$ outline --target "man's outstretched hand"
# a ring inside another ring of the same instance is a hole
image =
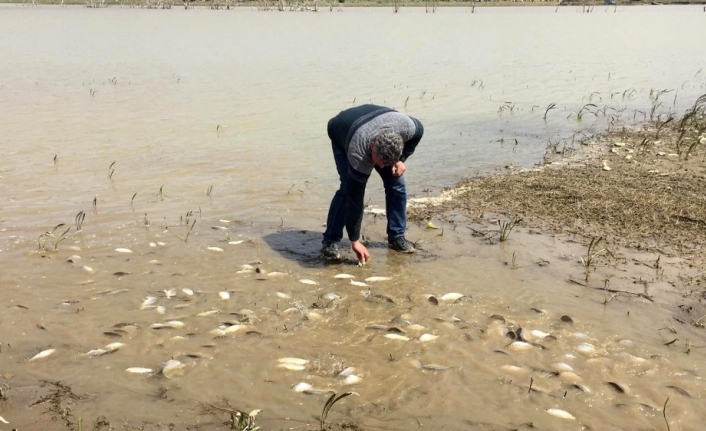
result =
[[[365,246],[359,241],[353,241],[351,244],[352,248],[361,264],[364,264],[368,262],[370,258],[370,254]]]

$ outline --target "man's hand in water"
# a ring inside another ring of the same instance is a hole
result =
[[[359,241],[353,241],[351,244],[352,248],[356,255],[360,263],[364,264],[367,263],[370,258],[370,255],[366,247]]]

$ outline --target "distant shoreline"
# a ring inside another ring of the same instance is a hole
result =
[[[635,1],[621,0],[611,3],[596,1],[566,0],[537,2],[527,1],[480,1],[438,2],[418,0],[412,1],[405,1],[383,0],[378,1],[360,0],[346,0],[340,4],[338,0],[331,1],[319,0],[316,4],[317,9],[322,10],[332,7],[367,7],[430,8],[437,7],[441,8],[454,7],[474,9],[480,9],[488,7],[547,7],[570,6],[590,8],[601,6],[692,5],[706,5],[706,0],[639,0]],[[0,3],[30,6],[48,5],[81,6],[106,7],[162,8],[163,5],[173,7],[183,7],[185,1],[179,0],[107,0],[103,2],[96,0],[2,0]],[[187,2],[189,7],[208,8],[218,5],[218,9],[233,9],[243,7],[253,7],[262,8],[264,3],[268,9],[277,10],[278,1],[269,0],[265,2],[257,1],[196,0]],[[312,0],[304,1],[285,1],[285,12],[294,8],[312,10],[316,3]]]

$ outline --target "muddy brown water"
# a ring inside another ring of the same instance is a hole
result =
[[[680,89],[663,102],[680,110],[704,91],[702,16],[693,8],[598,8],[590,15],[573,8],[442,10],[432,16],[421,9],[346,9],[341,13],[268,13],[247,9],[233,11],[54,8],[1,5],[0,10],[0,149],[0,243],[2,300],[0,316],[0,377],[8,399],[0,402],[0,415],[18,429],[66,429],[37,400],[48,392],[41,381],[62,381],[81,397],[71,414],[89,421],[104,414],[113,424],[168,430],[167,425],[219,427],[225,418],[205,414],[202,403],[265,410],[257,421],[267,429],[293,429],[314,422],[327,396],[296,393],[291,387],[304,381],[321,390],[357,392],[331,409],[330,421],[351,421],[366,429],[516,429],[531,423],[539,429],[662,429],[664,401],[671,429],[696,430],[704,427],[704,331],[672,320],[680,285],[629,259],[648,262],[656,256],[631,254],[624,262],[598,268],[587,289],[566,280],[581,280],[584,244],[561,241],[517,229],[504,244],[488,245],[462,224],[435,230],[412,224],[408,235],[421,249],[413,256],[399,256],[384,248],[385,217],[366,215],[364,231],[372,243],[373,262],[358,269],[350,256],[341,264],[326,265],[317,258],[321,229],[335,181],[324,125],[340,108],[366,102],[388,104],[423,120],[427,135],[409,162],[408,183],[413,197],[433,195],[462,177],[508,165],[531,166],[541,159],[547,140],[569,140],[573,130],[589,133],[601,124],[565,118],[588,102],[632,110],[649,106],[650,89]],[[186,365],[175,378],[127,373],[127,367],[158,369],[172,357]],[[523,351],[505,333],[519,328],[552,334]],[[645,281],[656,303],[623,294],[611,299],[599,288],[607,277],[613,289],[641,292]],[[62,238],[43,237],[44,251],[38,250],[38,237],[61,223],[72,229]],[[277,367],[284,356],[306,359],[305,370],[294,371]],[[359,287],[334,275],[348,272],[360,283],[372,275],[392,278]],[[118,351],[94,358],[83,355],[114,342],[125,343]],[[221,338],[210,333],[225,322],[247,325]],[[362,379],[349,386],[337,373],[351,365]],[[370,186],[371,205],[382,206],[381,188],[374,177]],[[408,340],[387,338],[379,325],[396,328]],[[150,325],[175,320],[184,323],[180,328],[150,329]],[[428,301],[448,293],[464,294],[459,302]],[[569,411],[574,420],[551,416],[549,409]],[[57,349],[50,357],[26,361],[45,349]],[[79,210],[87,214],[79,233],[74,222]],[[541,118],[548,103],[558,103],[545,122]],[[140,309],[146,297],[156,297],[156,304]],[[435,340],[420,342],[422,334],[438,335]],[[657,26],[665,31],[659,39],[652,37]],[[563,362],[575,371],[558,373]],[[596,350],[580,351],[585,342]]]

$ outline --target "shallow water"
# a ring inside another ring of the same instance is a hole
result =
[[[568,276],[581,280],[582,244],[565,244],[517,230],[506,245],[487,245],[463,226],[444,225],[444,232],[411,225],[409,238],[420,241],[421,252],[411,257],[392,254],[384,247],[385,218],[366,216],[364,232],[373,242],[373,261],[363,269],[350,263],[325,266],[316,257],[328,201],[336,185],[325,129],[326,121],[342,108],[365,102],[388,104],[421,119],[427,134],[408,164],[408,183],[412,196],[433,195],[464,176],[490,172],[510,164],[526,168],[540,161],[548,142],[564,142],[602,128],[606,118],[587,115],[579,123],[575,114],[587,103],[624,110],[624,120],[650,109],[650,90],[674,90],[661,97],[659,111],[682,110],[705,91],[703,14],[698,7],[597,8],[585,15],[578,8],[444,9],[429,15],[422,9],[346,9],[341,13],[266,13],[244,8],[230,11],[55,8],[0,5],[0,149],[0,242],[2,298],[0,372],[14,392],[0,412],[13,426],[63,429],[44,415],[37,384],[41,379],[60,380],[88,398],[76,405],[76,415],[151,424],[221,423],[204,413],[198,402],[266,410],[258,420],[267,428],[299,426],[319,413],[326,396],[294,393],[292,385],[305,381],[320,389],[358,392],[332,409],[330,420],[353,420],[368,430],[420,427],[481,429],[516,428],[530,422],[540,429],[656,429],[664,426],[662,406],[669,396],[668,419],[677,430],[702,428],[704,335],[684,324],[671,335],[671,308],[618,297],[604,307],[605,292],[565,282]],[[502,326],[541,330],[557,337],[526,350],[513,350]],[[176,379],[126,373],[128,367],[158,368],[171,357],[187,364]],[[602,268],[592,282],[611,276],[611,287],[634,291],[632,267]],[[554,361],[568,363],[591,393],[580,392],[570,385],[576,377],[552,374]],[[233,319],[247,320],[243,330],[215,340],[208,332]],[[345,271],[360,281],[374,275],[393,277],[362,288],[332,276]],[[432,305],[425,295],[453,292],[469,296],[457,303]],[[308,359],[304,372],[276,368],[281,356]],[[62,238],[43,237],[45,252],[38,251],[38,237],[63,222],[72,229]],[[115,341],[126,343],[119,351],[90,359],[81,355]],[[363,380],[348,387],[334,373],[352,365]],[[410,341],[391,339],[369,325],[397,326]],[[368,193],[374,206],[383,204],[379,184],[372,178]],[[150,324],[177,319],[186,325],[180,329],[150,329]],[[555,418],[546,412],[553,407],[569,411],[577,420]],[[663,292],[667,284],[652,273],[638,273]],[[166,311],[139,307],[151,295]],[[419,369],[416,361],[452,368],[442,371]],[[55,354],[29,363],[25,360],[50,347]],[[580,343],[595,345],[596,353],[577,353]],[[75,215],[86,212],[81,232],[76,232]],[[418,341],[423,332],[440,336],[435,341]],[[342,298],[332,302],[321,297],[331,291]],[[239,273],[245,263],[262,270]],[[607,381],[630,389],[618,394]],[[197,292],[192,299],[179,290],[184,287]],[[164,290],[178,289],[177,297],[167,298]],[[424,326],[423,330],[408,329],[407,321]],[[561,315],[571,315],[574,325],[561,322]],[[550,102],[558,106],[541,119]]]

